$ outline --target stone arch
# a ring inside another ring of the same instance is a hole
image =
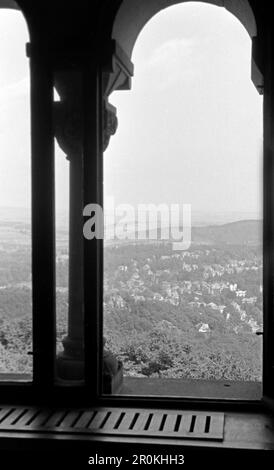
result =
[[[112,72],[107,81],[105,96],[109,96],[115,89],[129,89],[131,85],[131,78],[133,75],[133,65],[131,61],[132,52],[136,41],[143,28],[149,20],[159,12],[173,5],[192,1],[209,4],[218,7],[223,7],[235,16],[241,23],[249,35],[252,41],[251,78],[259,93],[263,94],[264,81],[262,71],[262,58],[260,40],[257,36],[257,25],[254,13],[248,0],[148,0],[124,0],[117,12],[114,21],[112,31],[112,38],[116,46],[115,48]]]
[[[188,1],[200,1],[198,0],[126,0],[121,5],[116,15],[112,32],[112,38],[118,43],[130,59],[131,57],[134,45],[141,31],[147,22],[155,15],[162,10],[170,6]],[[257,37],[257,28],[255,16],[248,0],[199,0],[206,3],[225,8],[230,12],[236,16],[246,29],[251,38]]]
[[[25,8],[22,8],[21,5],[16,2],[16,0],[0,0],[0,11],[4,9],[9,10],[15,10],[20,11],[24,18],[25,22],[28,32],[29,39],[31,39],[32,34],[31,33],[30,22],[28,17],[29,16],[25,14]]]
[[[0,0],[0,8],[15,9],[20,9],[17,3],[13,0]]]

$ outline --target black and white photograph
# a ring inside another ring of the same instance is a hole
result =
[[[55,465],[85,469],[103,465],[109,469],[137,465],[164,465],[188,468],[252,465],[256,468],[270,468],[274,461],[274,21],[270,2],[253,0],[80,0],[71,3],[64,0],[0,0],[0,465],[3,470],[22,467],[49,468]]]

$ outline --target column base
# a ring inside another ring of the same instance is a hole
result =
[[[76,359],[69,357],[63,352],[57,356],[57,375],[59,379],[66,381],[84,381],[84,361],[80,359]],[[104,358],[103,363],[102,389],[104,394],[115,394],[119,392],[123,384],[123,367],[122,363],[117,361],[117,366],[114,371],[113,368],[110,372],[108,365],[108,359]]]
[[[81,359],[76,359],[69,357],[63,352],[57,356],[57,374],[58,378],[65,380],[76,381],[80,381],[84,380],[84,361]]]
[[[108,395],[112,394],[116,394],[121,390],[123,383],[123,366],[121,362],[118,363],[118,368],[115,374],[114,375],[106,374],[108,373],[103,374],[103,393]]]

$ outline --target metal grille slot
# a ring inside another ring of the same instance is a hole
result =
[[[122,410],[112,408],[83,410],[79,409],[45,410],[35,408],[3,407],[0,410],[0,431],[45,432],[61,433],[94,434],[159,437],[166,438],[189,439],[223,440],[224,413],[210,413],[189,411],[153,410],[128,409]]]

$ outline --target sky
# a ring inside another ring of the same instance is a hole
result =
[[[147,23],[137,40],[132,58],[135,68],[131,91],[113,92],[109,101],[117,107],[119,126],[104,156],[104,178],[105,198],[112,197],[116,204],[161,203],[191,204],[193,211],[204,213],[239,213],[259,216],[261,208],[262,144],[262,98],[256,90],[250,78],[251,62],[251,39],[239,20],[225,9],[206,4],[191,2],[170,7],[159,13]],[[29,38],[26,25],[21,13],[16,11],[0,10],[0,207],[30,207],[30,141],[29,66],[24,47]],[[68,210],[68,162],[56,143],[56,189],[57,211]]]
[[[9,217],[6,208],[19,208],[24,216],[30,212],[22,210],[30,208],[31,203],[30,126],[30,86],[29,61],[26,55],[26,43],[30,41],[27,26],[21,11],[0,9],[0,16],[0,137],[0,216]],[[68,204],[69,162],[56,143],[55,148],[56,188],[56,208],[58,213],[68,212]],[[11,218],[15,212],[11,210]]]
[[[105,172],[105,196],[114,198],[116,203],[166,203],[191,204],[193,212],[212,213],[241,213],[243,217],[259,216],[261,210],[262,144],[262,100],[251,80],[251,39],[240,21],[223,8],[199,3],[189,3],[173,6],[159,13],[147,23],[136,42],[132,58],[135,68],[131,91],[114,92],[109,101],[117,107],[119,127],[104,156]]]

